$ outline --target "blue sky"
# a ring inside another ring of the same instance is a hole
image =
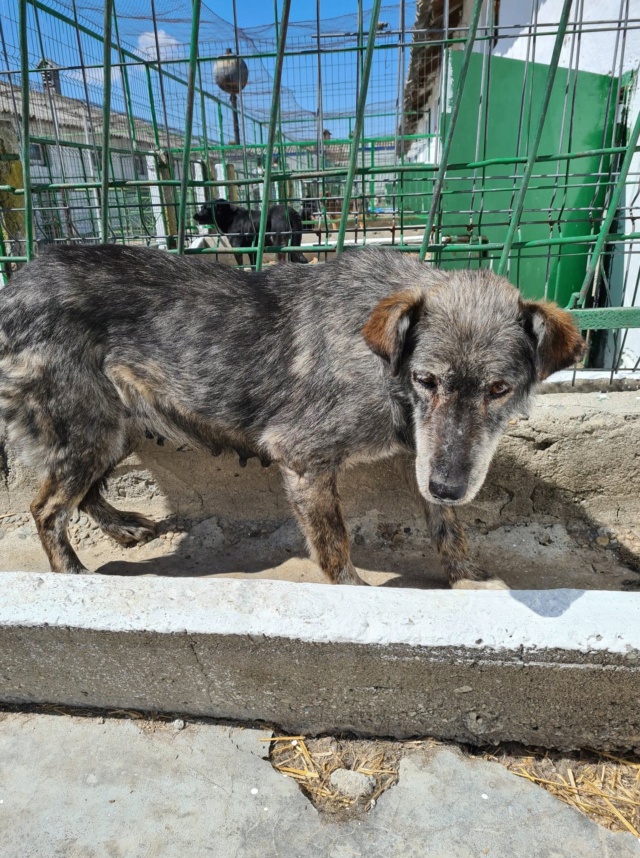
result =
[[[274,3],[270,0],[236,0],[239,26],[244,27],[258,26],[272,23],[274,18]],[[320,10],[322,18],[329,18],[357,12],[358,8],[357,0],[320,0]],[[315,20],[316,14],[316,5],[315,0],[292,0],[290,15],[290,21],[297,21]],[[217,14],[229,21],[233,21],[233,6],[231,0],[207,0],[206,5]],[[363,0],[363,7],[366,11],[372,7],[372,0]],[[278,1],[279,17],[281,16],[282,0]]]

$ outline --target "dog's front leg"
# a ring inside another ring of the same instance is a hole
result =
[[[337,487],[337,476],[335,471],[310,472],[298,473],[288,468],[282,467],[288,495],[297,518],[300,523],[314,558],[324,572],[334,584],[344,584],[362,585],[366,583],[358,575],[350,559],[349,540]]]
[[[428,526],[430,538],[440,557],[442,566],[452,588],[459,589],[508,589],[507,585],[499,578],[477,567],[469,558],[468,545],[464,527],[459,521],[454,507],[427,502],[419,491],[415,475],[415,463],[411,460],[403,459],[402,463],[406,478],[419,504]]]
[[[453,507],[436,504],[430,504],[423,501],[423,507],[429,528],[431,540],[439,554],[442,565],[452,588],[457,589],[508,589],[507,585],[500,579],[480,569],[469,559],[466,535]]]

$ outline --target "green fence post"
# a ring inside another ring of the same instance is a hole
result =
[[[454,132],[460,107],[465,82],[471,58],[472,50],[483,5],[483,0],[474,0],[472,15],[464,51],[464,55],[454,102],[451,112],[440,159],[440,164],[434,183],[433,194],[419,254],[420,261],[425,259],[441,196]],[[449,24],[448,20],[443,24],[447,30]]]
[[[128,122],[131,151],[132,170],[134,181],[137,177],[135,172],[136,156],[139,150],[136,131],[135,119],[132,106],[131,92],[128,73],[125,57],[120,40],[118,24],[118,15],[114,0],[113,1],[113,21],[122,81],[123,92]],[[138,185],[134,190],[136,197],[141,231],[148,234],[145,219],[145,208],[140,187]],[[124,191],[122,196],[125,207],[128,226],[131,232],[131,219],[127,192]]]
[[[574,308],[583,302],[592,283],[599,260],[618,208],[619,203],[640,135],[640,113],[636,120],[627,144],[627,148],[617,181],[613,191],[606,215],[602,223],[598,237],[593,249],[587,271],[580,292],[571,295],[570,307]]]
[[[184,149],[181,182],[180,190],[181,194],[179,206],[178,233],[178,253],[182,254],[184,250],[187,194],[190,166],[190,153],[193,119],[196,67],[197,61],[201,0],[193,0],[192,19],[189,66],[187,89],[187,105],[185,125],[185,131],[183,143]]]
[[[27,0],[19,0],[19,31],[21,70],[22,149],[22,159],[24,194],[24,213],[25,247],[27,259],[32,260],[34,248],[33,237],[33,214],[30,169],[30,114],[29,69],[28,37],[27,32]]]
[[[501,256],[495,272],[500,275],[506,275],[510,250],[514,240],[524,206],[525,198],[536,160],[558,64],[571,8],[572,0],[564,0],[564,3],[556,36],[552,55],[548,70],[544,93],[533,142],[530,147],[526,166],[520,184],[520,188],[514,209],[512,213]]]
[[[209,148],[208,134],[206,116],[206,107],[202,79],[201,65],[198,61],[197,67],[200,95],[200,106],[202,125],[202,139],[204,151],[204,165],[205,163],[204,178],[206,179],[210,178]],[[206,190],[205,195],[206,198]]]
[[[150,69],[148,63],[145,63],[145,71],[149,101],[151,121],[156,149],[160,149],[160,139],[154,100],[154,96]]]
[[[284,57],[284,51],[287,35],[291,0],[283,0],[281,24],[278,36],[276,60],[269,127],[267,146],[264,168],[263,185],[263,198],[261,212],[258,245],[256,257],[256,270],[261,270],[266,232],[267,218],[269,206],[272,166],[279,105],[280,90]]]
[[[355,125],[353,131],[351,148],[338,236],[336,247],[336,253],[341,253],[343,249],[356,169],[359,143],[361,138],[364,124],[364,114],[369,81],[381,2],[381,0],[374,0],[371,17],[366,49],[356,110]]]
[[[104,33],[103,68],[104,84],[101,164],[101,242],[106,243],[108,239],[109,225],[109,174],[110,154],[109,150],[110,138],[111,90],[112,12],[113,0],[105,0],[103,29]]]

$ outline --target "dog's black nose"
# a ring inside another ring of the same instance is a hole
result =
[[[429,491],[434,498],[447,501],[454,501],[459,500],[465,495],[467,488],[466,484],[441,483],[434,480],[429,480]]]

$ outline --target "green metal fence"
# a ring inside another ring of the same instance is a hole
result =
[[[293,19],[290,0],[275,0],[270,26],[242,27],[235,0],[228,0],[226,21],[199,0],[105,0],[103,7],[84,0],[0,0],[0,269],[3,282],[46,243],[110,241],[147,244],[177,253],[209,253],[233,264],[230,247],[214,228],[205,235],[192,219],[196,207],[220,196],[260,211],[257,266],[273,261],[276,248],[265,246],[268,204],[278,201],[302,211],[306,229],[303,249],[311,261],[322,261],[354,244],[385,244],[445,267],[490,267],[509,278],[528,297],[548,297],[571,309],[591,342],[588,365],[613,370],[640,368],[640,233],[638,229],[640,104],[637,86],[640,22],[631,0],[602,0],[597,9],[584,1],[422,0],[383,7],[380,0],[352,0],[341,19],[325,19],[320,1],[304,7],[310,20]],[[216,84],[217,61],[245,63],[246,85],[230,92]]]

